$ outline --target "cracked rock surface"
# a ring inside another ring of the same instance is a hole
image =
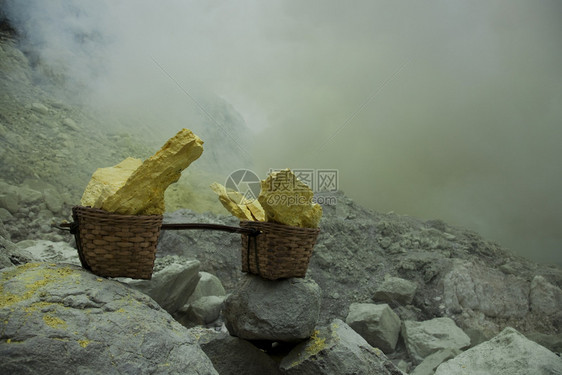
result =
[[[46,374],[79,373],[90,373],[92,369],[105,374],[128,373],[141,374],[164,373],[186,373],[217,374],[211,362],[185,328],[178,323],[149,297],[119,282],[98,277],[76,266],[65,264],[28,263],[23,266],[4,268],[0,272],[0,373],[9,374],[41,373]]]

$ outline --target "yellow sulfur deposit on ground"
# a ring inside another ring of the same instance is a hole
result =
[[[182,129],[172,138],[155,154],[141,164],[135,159],[129,158],[113,167],[99,169],[95,172],[82,197],[81,204],[121,214],[140,215],[163,214],[165,209],[164,202],[164,193],[168,186],[179,179],[182,171],[201,155],[203,151],[203,141],[188,129]]]
[[[249,201],[245,199],[241,193],[234,191],[229,191],[222,185],[216,182],[210,185],[210,188],[219,196],[219,200],[224,207],[233,215],[242,220],[261,221],[265,221],[265,214],[261,206],[258,201]]]
[[[293,226],[311,228],[317,228],[322,215],[322,207],[318,204],[313,202],[313,191],[296,177],[290,169],[285,169],[280,171],[271,173],[266,179],[261,181],[261,190],[258,200],[264,209],[266,216],[266,221],[279,223]]]

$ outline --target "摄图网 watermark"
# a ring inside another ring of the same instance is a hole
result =
[[[294,169],[292,171],[296,179],[309,187],[315,195],[312,198],[312,202],[322,205],[337,205],[337,197],[328,193],[339,191],[339,173],[337,169]],[[258,198],[261,190],[261,181],[257,174],[250,170],[246,169],[240,169],[231,173],[226,179],[225,186],[231,199],[237,203],[248,203]],[[289,181],[276,182],[277,186],[268,187],[278,193],[268,197],[268,204],[298,205],[302,205],[311,203],[302,195],[298,194],[301,187],[297,184],[297,180]],[[269,169],[268,174],[282,170],[280,169]]]

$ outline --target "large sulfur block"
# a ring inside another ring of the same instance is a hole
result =
[[[266,216],[266,221],[279,223],[293,226],[309,228],[317,228],[322,215],[322,207],[318,204],[313,202],[313,191],[305,184],[298,179],[290,169],[285,169],[280,171],[271,173],[266,179],[261,181],[261,190],[258,200],[264,209]]]
[[[142,160],[129,157],[113,167],[99,168],[95,171],[83,194],[81,201],[81,205],[86,206],[97,207],[103,202],[103,198],[113,194],[124,185],[127,180],[136,169],[142,165]],[[95,205],[99,201],[98,206]]]
[[[164,193],[168,186],[179,179],[182,171],[201,155],[203,151],[203,141],[188,129],[182,129],[173,137],[155,154],[139,165],[134,159],[129,158],[114,167],[97,169],[82,198],[82,205],[90,206],[119,214],[141,215],[162,214],[164,210]]]

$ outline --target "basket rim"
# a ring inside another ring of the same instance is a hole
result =
[[[263,226],[280,227],[286,230],[306,231],[313,232],[320,232],[320,228],[315,228],[301,227],[284,224],[275,222],[263,221],[244,220],[240,220],[240,224],[246,224],[258,226]]]
[[[85,211],[102,214],[110,216],[117,216],[125,218],[154,218],[163,217],[163,215],[161,214],[144,215],[122,214],[117,213],[104,210],[100,208],[96,208],[89,206],[76,205],[72,207],[72,211]]]

